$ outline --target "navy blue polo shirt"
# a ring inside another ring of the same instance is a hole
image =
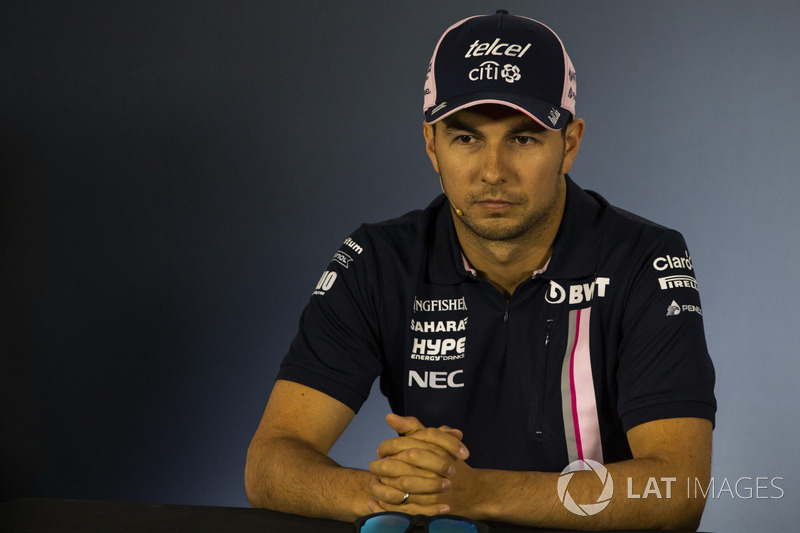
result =
[[[625,432],[638,424],[663,418],[698,417],[715,421],[714,372],[704,337],[702,310],[692,261],[681,234],[611,206],[598,194],[583,190],[567,177],[567,203],[548,266],[519,285],[510,299],[471,270],[460,249],[446,197],[437,197],[428,207],[382,223],[362,225],[342,243],[320,279],[301,318],[299,331],[282,363],[278,377],[310,386],[359,411],[377,377],[394,413],[416,416],[426,426],[448,425],[462,430],[473,467],[513,470],[559,471],[578,458],[608,463],[631,458]]]

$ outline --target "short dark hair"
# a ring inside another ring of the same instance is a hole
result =
[[[570,114],[566,124],[565,125],[560,131],[561,133],[562,139],[566,139],[566,133],[567,129],[572,122],[573,122],[574,118],[570,112]]]

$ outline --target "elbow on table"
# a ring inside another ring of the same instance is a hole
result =
[[[269,497],[271,484],[269,475],[264,466],[265,459],[263,455],[263,448],[254,440],[250,445],[247,452],[244,471],[244,481],[246,496],[250,505],[255,508],[272,508],[270,496]]]

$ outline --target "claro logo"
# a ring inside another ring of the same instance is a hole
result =
[[[602,277],[598,277],[590,283],[570,285],[568,290],[563,287],[554,281],[550,281],[550,286],[545,298],[548,303],[554,304],[558,304],[562,303],[568,299],[568,304],[578,304],[590,301],[595,297],[604,297],[606,293],[606,288],[610,283],[610,278]]]
[[[653,268],[658,271],[664,271],[668,269],[680,269],[693,270],[692,260],[687,249],[684,253],[684,257],[667,255],[662,257],[657,257],[653,262]]]

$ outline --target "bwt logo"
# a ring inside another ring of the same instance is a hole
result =
[[[459,374],[463,374],[463,370],[456,370],[450,373],[443,371],[426,371],[421,374],[413,370],[409,370],[409,375],[408,386],[411,387],[415,384],[422,388],[433,388],[437,389],[454,388],[459,388],[464,387],[464,383],[455,379]]]
[[[602,277],[598,277],[590,283],[578,284],[569,286],[569,304],[578,304],[592,300],[596,294],[597,298],[606,296],[606,288],[610,283],[610,278]],[[560,285],[554,281],[551,281],[549,290],[545,298],[548,303],[555,304],[559,304],[563,302],[567,299],[567,291]]]

